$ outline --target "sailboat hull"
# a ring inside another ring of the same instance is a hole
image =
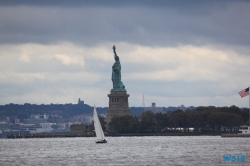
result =
[[[107,141],[105,140],[100,140],[96,141],[96,143],[107,143]]]

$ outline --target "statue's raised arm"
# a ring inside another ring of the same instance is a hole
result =
[[[116,49],[115,45],[113,45],[113,51],[115,55],[116,56],[117,56],[116,52],[115,48]]]

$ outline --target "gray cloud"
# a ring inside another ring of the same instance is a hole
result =
[[[94,1],[90,0],[86,0],[82,1],[76,0],[69,1],[65,0],[60,0],[60,2],[56,1],[45,0],[41,1],[25,0],[20,1],[18,0],[10,0],[8,1],[2,1],[1,0],[0,5],[5,6],[18,6],[22,5],[33,6],[38,6],[43,7],[43,6],[64,7],[91,7],[95,6],[102,7],[127,7],[131,6],[144,7],[166,7],[175,8],[190,9],[195,8],[198,6],[207,6],[211,7],[215,5],[216,2],[216,6],[235,1],[236,0],[223,0],[219,1],[213,0],[207,1],[193,0],[189,0],[188,2],[184,0],[174,1],[176,0],[141,0],[137,1],[129,0],[125,1],[109,0],[104,1],[102,0],[96,0]]]
[[[75,5],[67,6],[68,0],[61,4],[53,3],[36,3],[32,1],[27,1],[28,6],[10,6],[13,3],[1,6],[0,15],[0,43],[52,43],[62,41],[69,41],[75,43],[81,43],[85,45],[95,45],[104,41],[121,42],[121,41],[130,43],[154,46],[165,45],[172,46],[189,44],[196,45],[205,45],[211,43],[248,46],[250,43],[250,35],[248,31],[250,24],[248,20],[250,13],[250,3],[244,1],[240,2],[236,1],[222,1],[218,3],[214,1],[208,3],[202,2],[192,1],[186,4],[182,3],[159,1],[160,2],[146,1],[145,3],[129,2],[120,2],[118,7],[112,1],[105,3],[96,3],[84,2],[79,5]]]

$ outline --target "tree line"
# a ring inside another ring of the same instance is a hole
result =
[[[153,112],[149,110],[142,113],[140,117],[127,115],[112,118],[109,124],[110,129],[116,132],[124,133],[146,132],[175,130],[181,129],[188,132],[190,128],[194,128],[194,131],[204,132],[209,131],[237,131],[240,125],[249,124],[249,109],[246,108],[242,109],[233,105],[229,107],[216,107],[212,106],[208,107],[198,107],[193,110],[188,110],[184,111],[180,110],[172,111],[168,111],[165,113],[158,113],[154,114]]]
[[[66,104],[41,104],[41,105],[26,103],[22,105],[20,104],[15,104],[12,103],[4,105],[0,105],[0,118],[9,116],[10,117],[16,116],[17,117],[22,121],[30,117],[30,115],[39,114],[43,115],[46,114],[48,115],[55,114],[63,118],[67,118],[75,116],[84,114],[91,115],[93,112],[93,107],[86,104],[70,104],[72,103]],[[97,109],[99,113],[101,113],[105,114],[107,109],[107,107],[98,107]]]

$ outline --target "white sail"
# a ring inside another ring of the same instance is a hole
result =
[[[100,122],[98,116],[95,105],[94,107],[93,116],[94,122],[94,126],[97,139],[98,140],[103,140],[105,138],[104,135]]]

